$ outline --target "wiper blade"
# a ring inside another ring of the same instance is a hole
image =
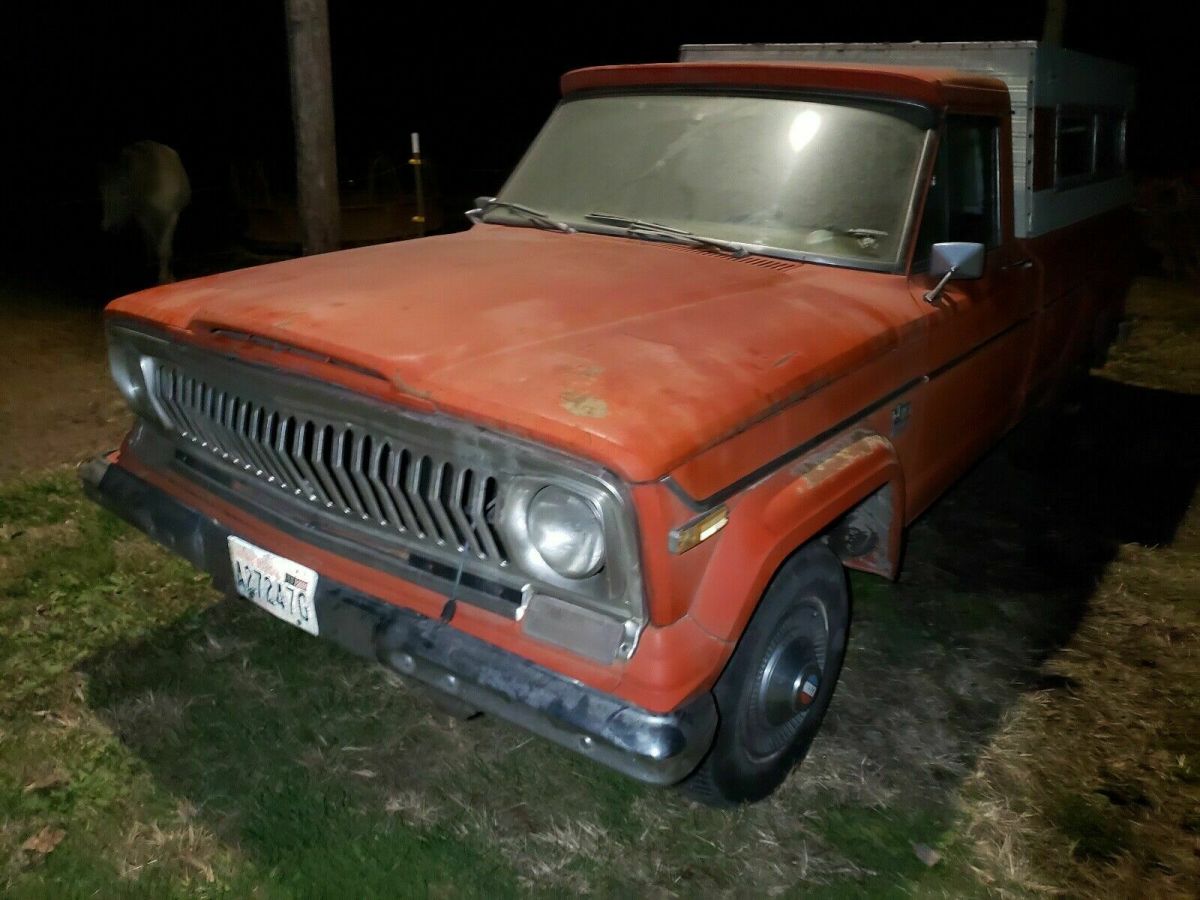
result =
[[[842,234],[858,237],[885,237],[889,235],[887,231],[862,227],[844,227],[829,225],[823,227],[829,230]]]
[[[813,229],[813,234],[824,231],[832,235],[850,237],[856,239],[861,247],[866,250],[873,249],[878,245],[881,239],[888,237],[889,232],[881,230],[862,227],[845,227],[833,225],[823,225]]]
[[[601,212],[593,212],[585,215],[586,219],[624,228],[631,236],[636,236],[649,234],[660,235],[665,239],[697,246],[709,248],[741,258],[748,255],[750,251],[741,243],[699,235],[692,232],[653,222]]]
[[[494,209],[501,209],[519,214],[535,225],[546,229],[560,231],[566,233],[572,233],[576,230],[565,223],[554,220],[546,213],[518,203],[496,199],[492,199],[479,208],[471,210],[466,214],[474,221],[481,221],[483,216],[488,212]]]

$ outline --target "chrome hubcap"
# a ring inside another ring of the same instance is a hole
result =
[[[767,722],[772,725],[782,725],[808,709],[814,701],[820,689],[821,677],[821,667],[812,643],[807,636],[798,636],[774,649],[763,671],[759,688],[759,703]]]

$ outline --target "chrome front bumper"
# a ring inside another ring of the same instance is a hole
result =
[[[374,598],[321,574],[314,601],[321,635],[360,656],[376,659],[396,672],[553,741],[637,780],[662,786],[680,781],[697,766],[711,745],[717,722],[714,698],[707,692],[670,713],[652,712],[558,674],[443,623]],[[84,465],[79,472],[86,494],[211,575],[218,590],[234,593],[227,543],[231,530],[108,460],[99,457]]]

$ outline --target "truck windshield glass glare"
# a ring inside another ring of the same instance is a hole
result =
[[[528,205],[581,230],[607,230],[587,216],[596,211],[652,222],[745,245],[753,251],[775,249],[848,264],[895,264],[926,132],[900,105],[852,105],[765,97],[658,94],[589,97],[565,102],[556,110],[500,194],[502,200]],[[507,214],[501,208],[487,214],[488,222],[506,222]]]

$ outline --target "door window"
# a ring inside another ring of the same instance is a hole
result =
[[[949,117],[945,126],[919,232],[914,267],[915,271],[927,268],[931,248],[934,243],[952,241],[981,243],[990,249],[1000,244],[998,180],[998,123],[993,119],[970,117]]]

